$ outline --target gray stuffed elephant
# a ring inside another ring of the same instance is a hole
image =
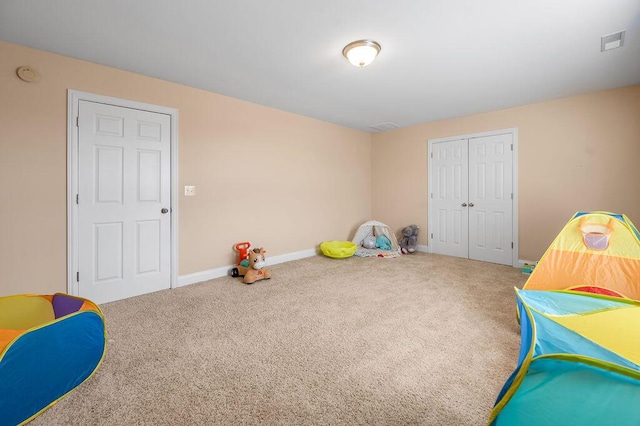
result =
[[[414,253],[417,249],[417,241],[419,229],[418,225],[410,225],[402,229],[402,237],[399,243],[401,250],[403,254]]]

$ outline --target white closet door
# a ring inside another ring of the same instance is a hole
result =
[[[512,165],[512,134],[506,134],[469,139],[469,258],[479,260],[510,265],[512,261],[512,194],[513,190]]]
[[[508,265],[513,263],[513,133],[495,135],[474,137],[455,140],[436,141],[431,144],[430,168],[429,175],[431,191],[429,200],[430,226],[430,252]]]
[[[447,255],[468,258],[468,209],[467,205],[468,193],[468,143],[466,138],[461,140],[438,143],[434,143],[432,147],[432,167],[431,176],[433,180],[431,197],[430,202],[434,203],[433,216],[433,237],[429,240],[432,245],[432,252]]]
[[[101,303],[170,288],[170,116],[163,114],[85,101],[79,101],[78,192],[79,295]]]

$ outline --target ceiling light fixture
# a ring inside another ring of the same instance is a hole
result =
[[[359,40],[350,43],[344,47],[342,52],[352,65],[362,68],[370,64],[380,52],[381,48],[380,44],[372,40]]]

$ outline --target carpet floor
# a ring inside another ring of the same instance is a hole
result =
[[[33,421],[33,425],[106,425],[141,424],[166,425],[199,424],[215,425],[254,424],[301,425],[485,425],[498,392],[515,367],[519,348],[519,330],[516,322],[514,286],[522,287],[527,277],[511,267],[430,254],[418,253],[393,259],[351,258],[338,260],[317,256],[270,267],[274,278],[247,286],[238,278],[226,277],[172,290],[163,291],[102,305],[110,338],[104,362],[93,377]]]

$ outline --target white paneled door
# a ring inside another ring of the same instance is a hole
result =
[[[432,195],[430,200],[433,204],[434,223],[433,238],[429,240],[435,253],[467,258],[469,253],[468,246],[468,220],[469,212],[467,207],[468,193],[468,139],[462,139],[443,143],[434,143],[432,149]]]
[[[431,217],[430,241],[432,252],[442,254],[508,265],[513,264],[513,135],[508,133],[495,135],[434,142],[431,147],[431,180],[430,211]]]
[[[170,205],[170,115],[80,100],[79,104],[78,133],[78,288],[80,296],[102,303],[169,288],[171,284]]]

